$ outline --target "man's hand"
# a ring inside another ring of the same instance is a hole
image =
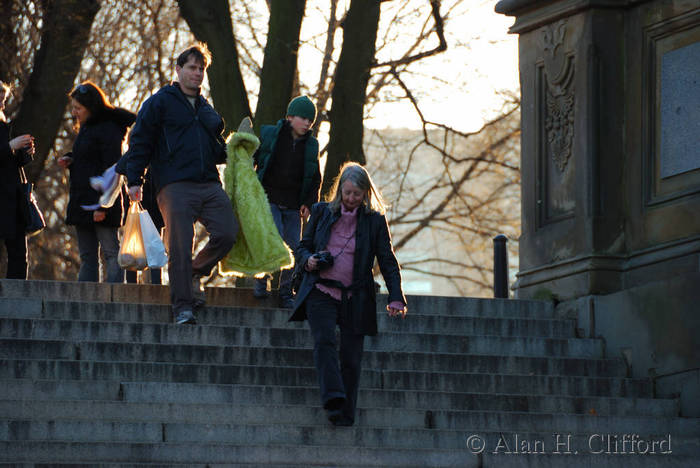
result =
[[[306,205],[302,205],[300,208],[299,212],[302,219],[306,220],[310,215],[310,211],[309,209]]]
[[[137,201],[137,202],[142,200],[142,186],[135,185],[130,187],[128,193],[129,193],[129,197],[131,201]]]

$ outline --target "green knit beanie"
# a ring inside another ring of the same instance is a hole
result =
[[[287,116],[297,116],[309,119],[312,125],[316,118],[316,107],[312,101],[306,96],[299,96],[291,100],[288,106],[287,111]]]

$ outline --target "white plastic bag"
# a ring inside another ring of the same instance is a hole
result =
[[[115,170],[116,164],[111,166],[100,176],[90,177],[90,184],[93,189],[101,193],[99,203],[94,205],[81,205],[82,208],[86,210],[92,211],[100,207],[105,208],[109,208],[113,206],[121,191],[123,176],[119,174],[117,174]]]
[[[159,232],[151,218],[147,210],[141,210],[139,214],[140,218],[141,232],[144,244],[148,266],[150,268],[163,268],[167,263],[167,256],[165,248]]]
[[[144,270],[148,268],[163,268],[167,263],[167,255],[159,233],[147,211],[143,209],[139,202],[132,202],[129,208],[125,225],[123,238],[118,257],[118,263],[123,268],[131,270]]]

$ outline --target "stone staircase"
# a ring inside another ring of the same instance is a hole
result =
[[[542,302],[410,296],[409,316],[401,322],[380,314],[380,336],[366,339],[357,422],[354,427],[331,427],[321,409],[306,324],[287,323],[288,312],[254,299],[248,289],[208,288],[208,309],[198,315],[200,326],[172,326],[166,286],[1,280],[0,293],[0,466],[79,465],[121,466],[336,467],[545,467],[700,466],[700,420],[678,417],[678,401],[653,398],[653,384],[650,380],[630,379],[623,361],[604,359],[603,340],[576,338],[574,320],[555,317],[552,305]]]

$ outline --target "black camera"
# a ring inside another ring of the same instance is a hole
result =
[[[315,254],[317,261],[317,265],[319,270],[324,270],[329,268],[333,266],[334,262],[334,258],[329,251],[320,252]]]

